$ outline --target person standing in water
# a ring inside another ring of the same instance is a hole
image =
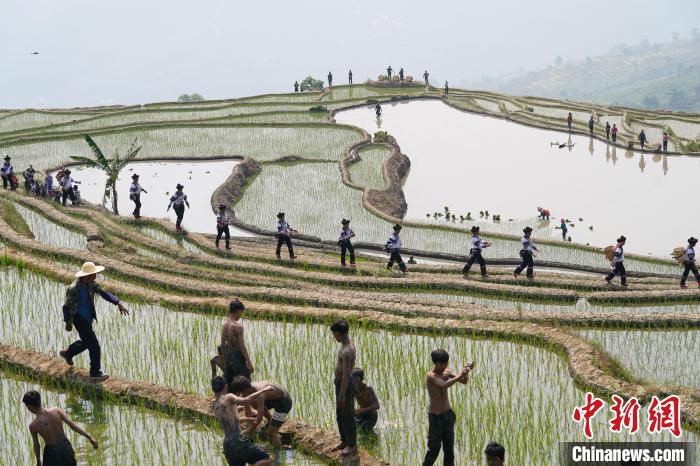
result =
[[[624,246],[626,242],[626,237],[622,235],[617,239],[617,243],[614,250],[611,263],[612,271],[604,278],[608,284],[612,284],[611,281],[616,275],[620,276],[622,286],[627,287],[627,280],[626,271],[624,265]]]
[[[475,261],[479,263],[481,274],[483,278],[489,277],[486,270],[486,264],[482,256],[482,249],[492,245],[488,242],[482,240],[479,236],[480,226],[473,226],[471,229],[472,235],[471,239],[470,256],[462,272],[465,277],[468,276],[471,267]]]
[[[229,385],[237,375],[242,375],[250,379],[251,375],[254,371],[254,367],[250,359],[245,342],[244,332],[244,328],[240,321],[244,308],[244,304],[237,298],[231,301],[229,305],[229,314],[227,319],[223,321],[221,331],[221,351],[224,363],[224,377]]]
[[[399,236],[402,228],[401,225],[396,224],[393,228],[393,232],[390,236],[385,246],[386,251],[390,252],[390,257],[387,265],[387,269],[391,269],[395,261],[397,263],[401,272],[405,273],[407,269],[400,254],[401,246],[401,240]]]
[[[534,262],[533,258],[534,252],[538,250],[531,239],[532,228],[528,226],[523,231],[524,235],[521,239],[521,248],[520,255],[522,259],[522,263],[514,269],[514,276],[517,277],[525,269],[527,269],[526,275],[529,280],[534,279]]]
[[[172,206],[177,216],[176,221],[176,231],[182,231],[181,225],[184,215],[185,205],[190,208],[188,201],[187,196],[183,191],[184,186],[178,183],[176,186],[176,192],[171,196],[169,205],[165,211],[169,211]]]
[[[351,374],[351,379],[356,389],[355,398],[359,407],[355,411],[355,417],[356,423],[360,430],[365,433],[372,432],[378,420],[378,413],[380,406],[378,398],[373,388],[364,382],[364,371],[360,368],[354,368]]]
[[[377,118],[380,118],[382,114],[383,111],[381,106],[378,102],[375,107],[375,113]]]
[[[609,122],[606,121],[605,129],[606,135],[606,139],[609,140],[610,138],[611,127],[609,123]]]
[[[356,266],[354,249],[351,240],[355,236],[354,232],[350,228],[350,219],[342,219],[341,224],[342,226],[338,243],[340,247],[341,251],[341,266],[346,267],[346,252],[349,251],[350,255],[350,267],[355,268]]]
[[[137,219],[141,218],[140,213],[141,203],[140,198],[141,192],[147,193],[147,191],[140,186],[138,174],[132,174],[132,183],[130,187],[130,200],[134,202],[135,208],[132,214]]]
[[[348,72],[348,84],[351,85],[353,84],[353,74],[351,68]]]
[[[287,246],[290,260],[294,260],[297,256],[294,255],[293,247],[290,236],[291,233],[298,233],[298,231],[292,228],[285,219],[285,212],[281,212],[277,214],[278,222],[276,226],[277,231],[276,238],[277,236],[276,258],[281,260],[281,246],[284,242]]]
[[[560,225],[560,227],[562,231],[562,238],[565,242],[567,238],[568,227],[564,218],[561,218]]]
[[[570,132],[572,128],[573,118],[572,112],[568,112],[568,115],[566,120],[567,122],[568,129]]]
[[[86,438],[90,442],[94,449],[98,449],[98,442],[89,434],[79,426],[61,409],[54,407],[42,408],[41,397],[39,392],[32,390],[24,394],[22,401],[29,412],[35,416],[34,420],[28,425],[32,437],[33,447],[37,465],[54,466],[73,466],[77,465],[72,445],[65,435],[63,428],[64,423],[73,431]],[[44,449],[42,457],[39,436],[44,440]]]
[[[230,218],[226,211],[226,205],[222,203],[219,206],[219,212],[216,218],[217,236],[215,242],[216,247],[219,248],[220,240],[223,234],[225,240],[225,246],[226,250],[230,250],[230,230],[229,228]]]
[[[694,248],[698,241],[697,238],[692,237],[688,239],[688,246],[683,253],[683,257],[684,271],[681,278],[680,287],[683,289],[687,288],[686,281],[691,270],[695,278],[699,287],[700,287],[700,274],[697,267],[695,263],[695,250]]]
[[[211,381],[211,386],[215,396],[213,404],[213,410],[215,417],[224,430],[224,437],[223,448],[226,459],[229,466],[238,466],[250,464],[254,466],[269,466],[274,459],[259,446],[255,444],[241,433],[240,420],[238,413],[238,407],[253,402],[259,397],[270,391],[268,386],[245,397],[239,397],[228,392],[228,384],[222,376],[216,376]],[[247,421],[251,419],[243,418]]]
[[[92,262],[85,262],[76,274],[73,283],[67,288],[63,310],[65,326],[66,331],[70,332],[74,325],[78,333],[80,339],[71,344],[67,349],[58,352],[69,366],[75,365],[72,358],[88,349],[90,360],[90,376],[96,380],[105,380],[109,376],[101,372],[101,348],[93,329],[93,323],[96,319],[96,313],[94,301],[95,294],[99,295],[106,301],[116,306],[122,315],[128,316],[129,312],[117,297],[104,290],[95,281],[97,274],[105,270],[104,266],[97,266]]]
[[[330,328],[335,340],[342,345],[338,352],[334,376],[334,380],[336,400],[336,418],[341,440],[341,443],[335,446],[332,451],[341,450],[341,455],[349,455],[357,451],[356,438],[356,427],[354,409],[355,388],[351,381],[351,374],[355,365],[356,355],[356,349],[349,337],[349,325],[347,321],[341,320],[332,324]]]

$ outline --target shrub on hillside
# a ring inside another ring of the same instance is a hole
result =
[[[314,90],[322,90],[324,86],[324,81],[315,79],[311,76],[307,76],[302,82],[300,86],[301,91]]]

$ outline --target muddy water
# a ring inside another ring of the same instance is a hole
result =
[[[462,112],[437,101],[415,101],[386,105],[381,122],[376,120],[373,108],[368,107],[340,112],[335,117],[338,122],[358,126],[372,133],[379,129],[387,131],[396,138],[403,151],[411,159],[411,170],[404,188],[408,205],[407,218],[426,220],[427,213],[443,212],[446,205],[457,216],[471,212],[476,219],[483,210],[502,215],[500,231],[509,220],[532,220],[533,226],[545,227],[553,238],[561,238],[561,230],[555,230],[561,216],[575,224],[568,229],[573,241],[601,246],[609,245],[622,233],[628,238],[627,251],[666,257],[673,248],[685,244],[687,237],[700,234],[700,219],[690,206],[691,194],[700,180],[700,158],[643,154],[609,146],[591,138],[531,128],[503,120]],[[537,206],[547,207],[555,218],[548,222],[536,222]],[[570,149],[551,146],[554,142],[574,144]],[[520,227],[513,226],[514,233],[519,233]]]
[[[117,183],[119,211],[121,215],[130,216],[135,204],[129,200],[129,188],[132,182],[131,176],[135,173],[140,174],[140,185],[148,192],[141,195],[142,208],[140,215],[159,218],[169,218],[174,224],[176,216],[173,210],[166,212],[170,196],[174,193],[177,183],[182,184],[191,207],[185,211],[183,225],[185,229],[202,233],[216,233],[215,215],[212,210],[210,200],[213,193],[228,177],[238,161],[228,160],[224,161],[189,162],[134,162],[124,168]],[[73,170],[72,177],[81,182],[79,186],[83,198],[98,204],[102,202],[106,177],[102,171],[97,169],[80,167]],[[231,226],[231,234],[235,236],[252,236],[248,233]],[[109,199],[107,206],[112,207]]]

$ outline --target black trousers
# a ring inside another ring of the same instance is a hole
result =
[[[350,263],[355,265],[355,255],[354,248],[350,240],[346,240],[338,241],[341,249],[341,265],[346,265],[346,252],[350,252]]]
[[[390,257],[387,266],[389,269],[393,267],[394,262],[397,263],[401,271],[405,271],[407,268],[400,254],[400,249],[390,249]]]
[[[374,428],[378,420],[378,411],[370,411],[356,416],[356,422],[359,430],[366,432],[371,432]]]
[[[663,141],[663,151],[666,152],[667,152],[668,141]]]
[[[58,440],[56,444],[50,445],[45,445],[43,455],[43,465],[48,466],[75,466],[77,463],[75,459],[75,455],[74,450],[69,440],[65,436],[62,439]]]
[[[614,144],[616,141],[617,133],[612,133],[612,140]]]
[[[436,461],[442,446],[444,457],[444,466],[454,466],[454,443],[455,437],[454,430],[456,419],[455,413],[451,409],[443,414],[435,414],[429,413],[429,422],[428,441],[427,443],[428,449],[423,462],[423,466],[432,466]]]
[[[610,130],[606,129],[606,139],[610,139]]]
[[[479,264],[481,273],[482,275],[486,275],[486,264],[484,259],[483,259],[481,250],[472,250],[469,258],[467,263],[463,269],[463,274],[468,274],[472,265],[476,262]]]
[[[609,281],[613,279],[617,275],[619,275],[621,279],[621,282],[624,286],[626,283],[626,271],[623,262],[617,262],[614,266],[613,270],[606,276],[606,280]]]
[[[175,212],[177,217],[176,220],[176,227],[179,228],[181,227],[181,223],[183,219],[184,215],[185,208],[184,204],[182,205],[174,205],[173,208]]]
[[[644,149],[645,141],[640,141],[641,150],[642,149]]]
[[[141,202],[140,201],[140,194],[135,194],[135,193],[130,195],[131,200],[135,203],[135,208],[133,212],[134,217],[140,217]]]
[[[336,405],[336,418],[341,440],[346,446],[352,447],[356,445],[356,422],[354,412],[354,390],[350,382],[344,395],[345,399],[344,404],[340,407]],[[336,378],[335,385],[336,402],[340,397],[341,381]]]
[[[353,83],[352,80],[352,76],[351,78],[350,76],[348,80],[350,85],[354,84]]]
[[[276,257],[280,257],[281,253],[281,247],[283,243],[287,246],[290,258],[294,256],[293,247],[290,237],[285,235],[277,235]]]
[[[522,261],[520,265],[516,267],[515,271],[514,271],[516,275],[521,273],[524,269],[528,268],[526,273],[527,277],[532,277],[534,274],[534,263],[533,256],[530,252],[525,250],[521,250],[520,254]]]
[[[225,239],[226,248],[230,248],[230,234],[229,225],[222,226],[224,227],[217,226],[217,231],[216,244],[217,248],[219,246],[219,242],[222,236],[223,235]]]
[[[593,126],[589,126],[590,134],[593,135],[594,131],[594,130]]]
[[[73,324],[78,333],[80,339],[71,344],[67,349],[68,357],[72,358],[88,349],[90,360],[90,374],[95,375],[99,374],[101,370],[101,350],[99,342],[94,332],[92,325],[79,315],[76,315]]]
[[[694,262],[685,262],[684,265],[684,271],[681,280],[681,284],[685,284],[690,272],[692,271],[694,276],[696,280],[700,283],[700,274],[696,265]]]
[[[62,190],[62,205],[66,207],[66,202],[67,198],[70,198],[73,205],[75,205],[76,200],[74,192],[72,186],[71,188]]]
[[[3,183],[3,188],[6,190],[9,184],[10,189],[13,190],[16,188],[13,181],[12,176],[7,176],[3,175],[2,177]]]

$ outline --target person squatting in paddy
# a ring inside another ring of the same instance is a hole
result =
[[[378,412],[380,408],[380,404],[377,396],[373,388],[366,383],[364,377],[364,371],[360,368],[355,367],[351,373],[351,380],[355,388],[355,399],[359,407],[354,411],[356,424],[361,432],[368,433],[372,432],[378,420]]]
[[[483,278],[488,277],[485,261],[482,256],[482,249],[491,246],[491,243],[482,240],[479,236],[480,226],[474,226],[471,228],[472,236],[470,242],[470,256],[462,271],[464,277],[468,276],[470,269],[474,262],[478,262],[480,267],[480,271]]]
[[[170,210],[171,206],[173,208],[177,216],[176,221],[176,231],[182,231],[181,225],[184,215],[185,209],[185,205],[190,208],[188,201],[187,196],[183,191],[184,186],[178,183],[176,186],[176,192],[171,196],[169,204],[166,210],[166,212]]]

